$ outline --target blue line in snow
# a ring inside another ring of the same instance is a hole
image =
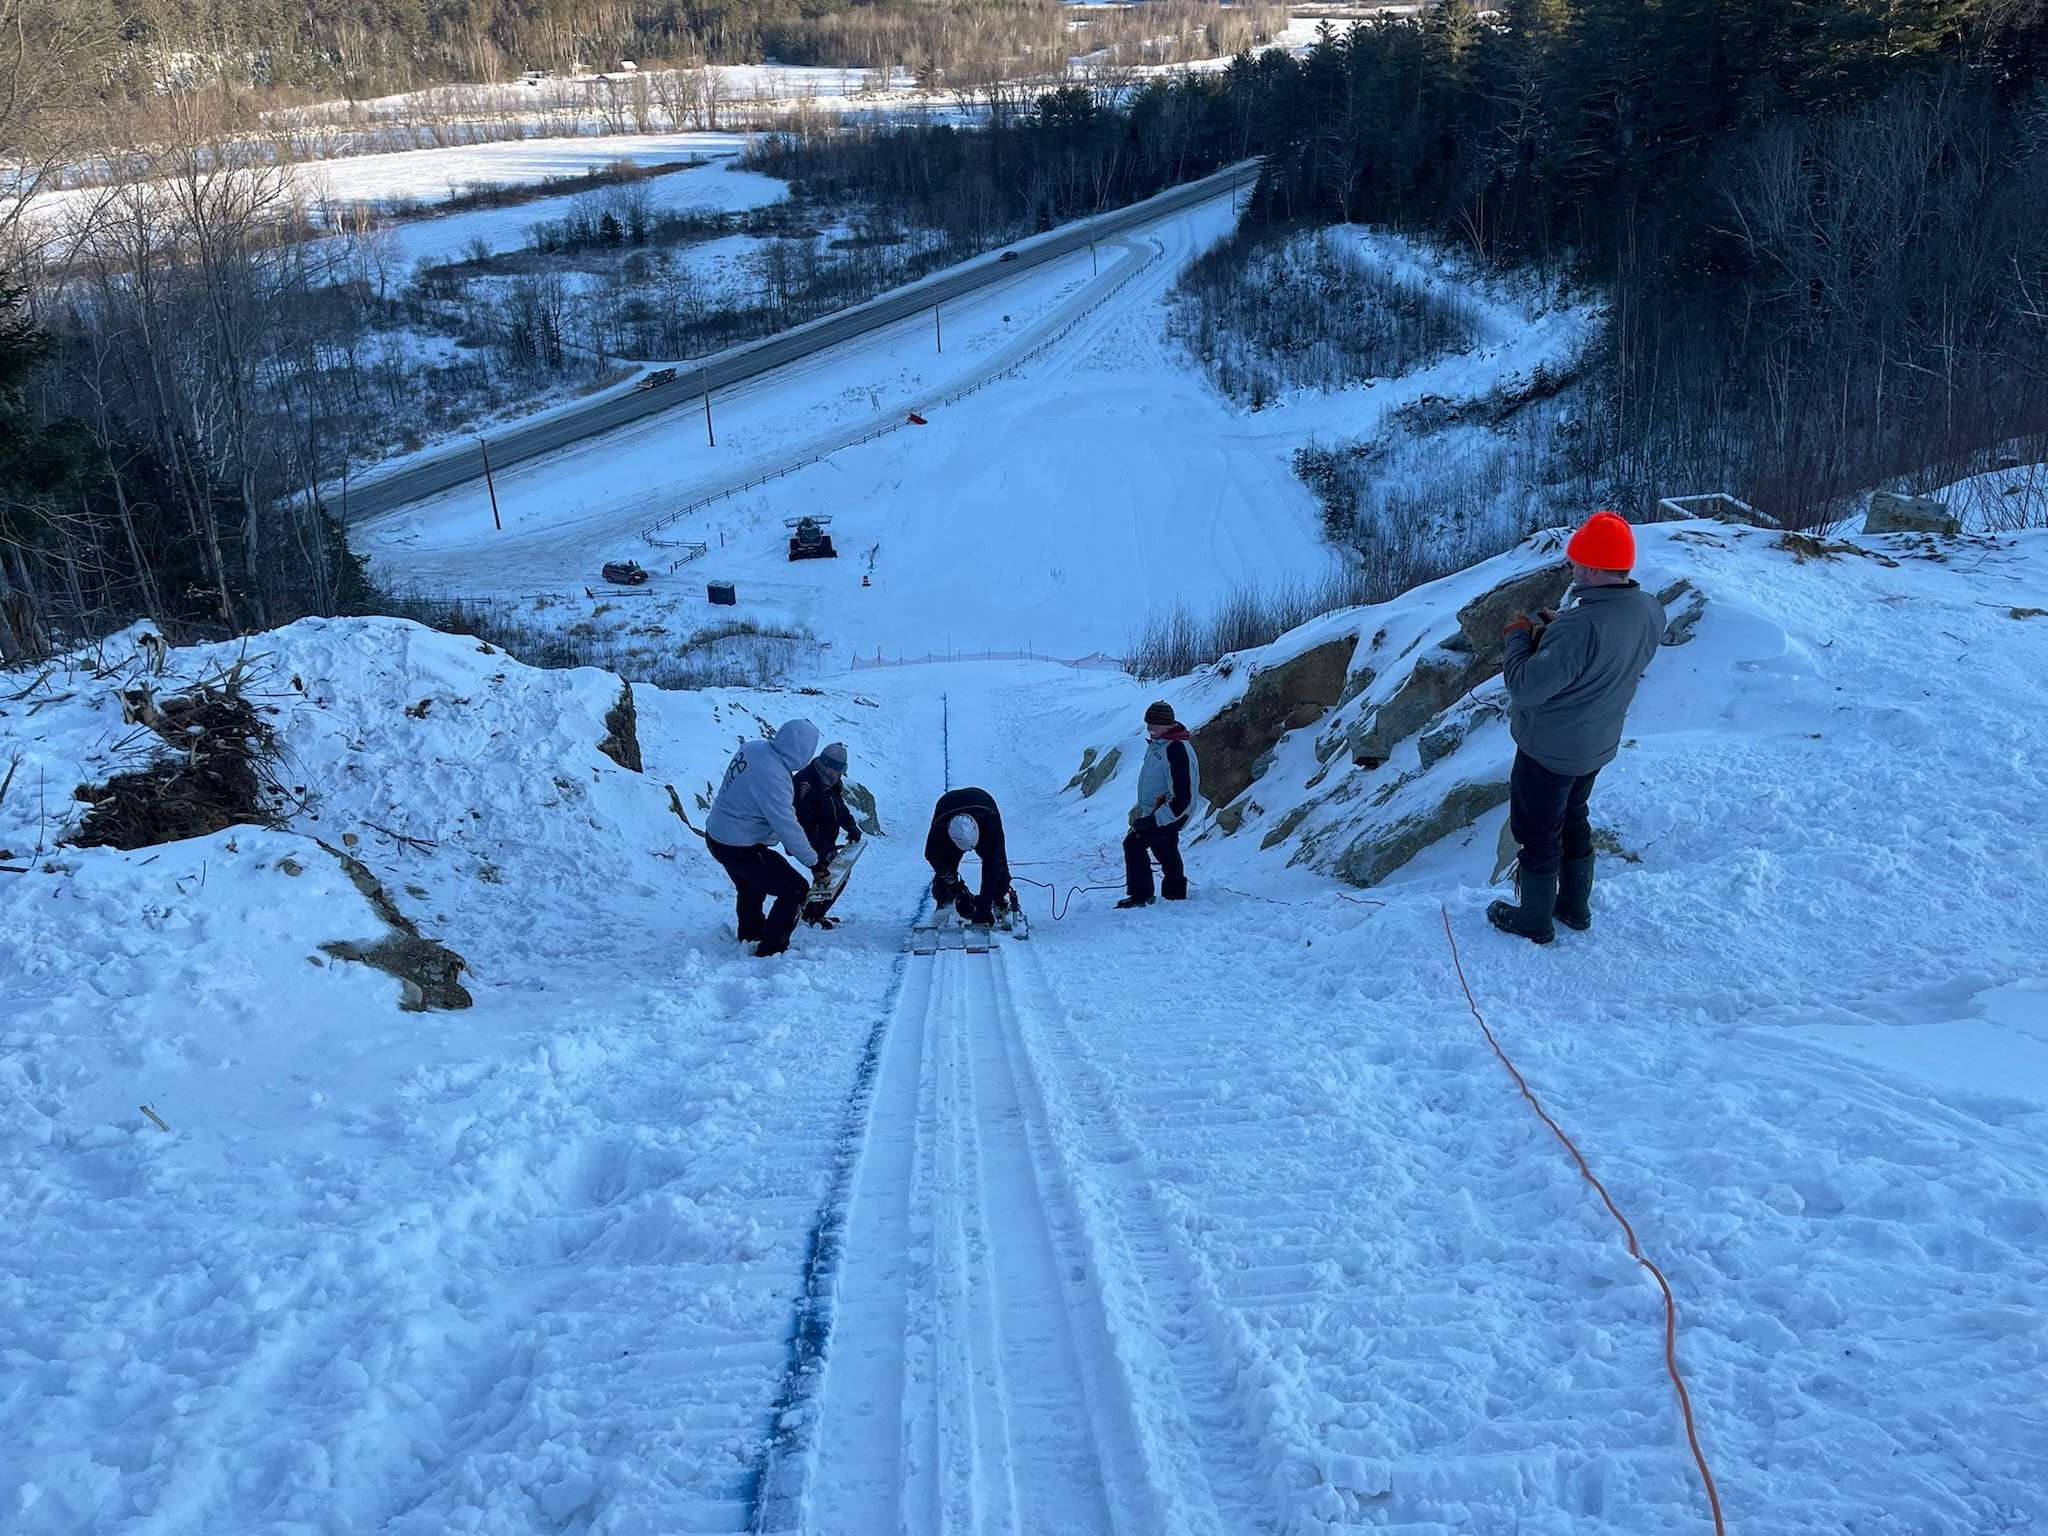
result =
[[[902,955],[895,966],[887,997],[863,1049],[836,1147],[830,1186],[809,1232],[802,1266],[803,1286],[795,1305],[782,1381],[770,1415],[770,1429],[747,1480],[748,1530],[756,1536],[790,1536],[800,1530],[812,1459],[823,1366],[831,1338],[839,1273],[843,1260],[851,1186],[870,1115],[874,1085],[889,1026],[899,1003],[910,956]],[[942,749],[946,788],[951,788],[949,698],[942,694]],[[913,922],[922,921],[931,897],[922,895]]]

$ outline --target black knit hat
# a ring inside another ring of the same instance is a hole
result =
[[[1145,725],[1170,725],[1175,723],[1175,713],[1171,705],[1165,701],[1161,700],[1148,705],[1144,715]]]

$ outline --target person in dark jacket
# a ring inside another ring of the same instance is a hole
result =
[[[1633,533],[1626,521],[1611,511],[1599,511],[1586,521],[1567,544],[1576,601],[1559,613],[1544,612],[1542,629],[1524,612],[1503,628],[1511,734],[1517,747],[1510,783],[1510,830],[1519,847],[1517,903],[1494,901],[1486,911],[1494,926],[1542,945],[1554,940],[1554,921],[1580,931],[1589,928],[1594,858],[1588,807],[1595,779],[1618,751],[1627,710],[1662,638],[1666,622],[1660,603],[1629,577],[1636,559]]]
[[[816,848],[795,815],[793,777],[808,761],[817,745],[818,731],[809,720],[797,719],[785,723],[771,738],[748,742],[734,754],[707,818],[704,833],[707,849],[734,882],[738,938],[758,944],[755,953],[766,958],[786,951],[811,882],[769,845],[775,841],[811,866],[814,876],[825,869],[829,856]],[[764,918],[763,903],[772,897],[773,905]]]
[[[924,854],[934,873],[932,895],[940,906],[952,905],[965,922],[991,924],[1011,895],[1011,880],[1002,820],[994,797],[980,788],[966,787],[946,792],[936,801]],[[979,893],[972,893],[959,874],[964,855],[976,852],[981,868]]]
[[[845,744],[835,742],[825,746],[814,760],[793,777],[795,813],[816,850],[824,854],[828,863],[838,850],[838,838],[843,832],[849,843],[860,841],[862,833],[846,802],[843,781],[850,759]],[[828,914],[832,901],[817,910],[807,903],[804,920],[830,930],[835,922]]]
[[[1130,817],[1130,830],[1123,842],[1127,895],[1115,905],[1124,910],[1149,905],[1155,899],[1151,861],[1156,856],[1160,865],[1159,895],[1170,902],[1187,898],[1187,882],[1179,845],[1180,834],[1195,810],[1199,785],[1199,765],[1189,732],[1177,721],[1170,703],[1157,701],[1148,706],[1144,718],[1148,741],[1137,784],[1137,800]]]

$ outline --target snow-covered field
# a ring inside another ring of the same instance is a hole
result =
[[[793,377],[784,373],[714,401],[715,448],[706,444],[702,415],[679,411],[497,476],[498,531],[482,484],[418,504],[359,531],[359,542],[385,580],[469,597],[551,593],[562,620],[593,624],[596,601],[614,601],[617,621],[685,629],[703,615],[706,578],[736,582],[742,615],[811,627],[845,659],[1030,649],[1049,655],[1120,654],[1151,614],[1180,602],[1201,613],[1246,580],[1316,579],[1332,565],[1315,500],[1291,472],[1292,450],[1317,433],[1368,436],[1387,413],[1429,394],[1461,398],[1573,357],[1595,320],[1593,310],[1475,292],[1480,333],[1473,350],[1402,377],[1333,396],[1294,395],[1250,416],[1223,403],[1162,337],[1168,290],[1184,261],[1227,231],[1231,208],[1223,201],[1155,226],[1148,241],[1101,247],[1099,277],[1089,256],[1049,264],[928,321],[906,323],[877,342],[834,351]],[[643,543],[640,528],[723,487],[740,487],[870,426],[899,423],[916,407],[929,421],[708,505],[658,532],[660,539],[709,543],[710,556],[668,574],[672,550]],[[928,402],[1079,318],[1078,325],[1004,384],[935,409]],[[829,511],[840,559],[788,563],[785,518]],[[582,599],[601,561],[632,556],[658,572],[650,592]],[[1415,282],[1451,282],[1451,268],[1392,240],[1367,249]],[[1100,308],[1093,299],[1131,262],[1145,265]]]
[[[422,260],[435,263],[459,260],[480,248],[494,253],[526,247],[535,224],[562,218],[570,199],[545,198],[519,205],[401,221],[390,227],[398,268],[406,272]],[[656,213],[728,213],[765,206],[788,197],[788,184],[771,177],[737,169],[726,162],[716,163],[654,177],[634,187],[645,192],[648,209]],[[699,259],[700,247],[686,250],[684,259]]]

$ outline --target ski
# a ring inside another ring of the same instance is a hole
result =
[[[801,914],[804,921],[814,923],[824,916],[843,891],[851,870],[866,847],[866,839],[848,842],[834,853],[825,878],[814,883]]]

